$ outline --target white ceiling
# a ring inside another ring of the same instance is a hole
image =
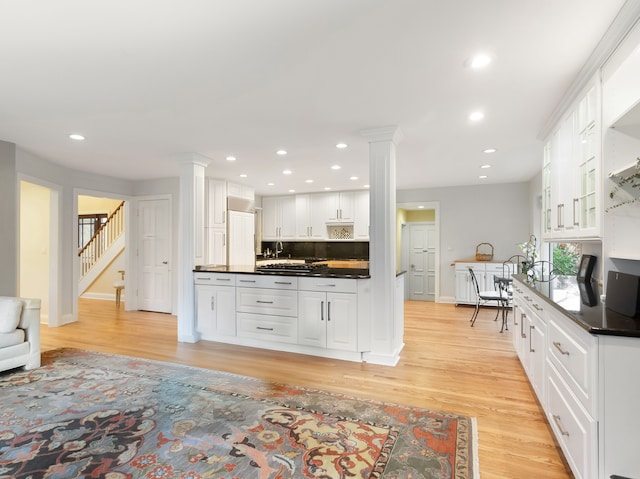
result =
[[[625,0],[55,0],[21,0],[0,3],[0,138],[40,157],[74,169],[133,180],[177,176],[180,155],[191,151],[211,159],[206,175],[230,179],[253,186],[258,194],[319,191],[328,186],[338,190],[359,188],[368,182],[368,146],[361,130],[397,124],[405,135],[397,150],[397,185],[398,189],[527,181],[537,173],[541,164],[539,132],[620,9]],[[480,50],[496,58],[491,65],[480,71],[465,68],[465,61]],[[477,108],[485,111],[485,121],[471,125],[466,116]],[[69,141],[68,134],[76,132],[87,136],[84,142]],[[285,158],[274,154],[280,147],[290,152]],[[343,151],[334,147],[340,140],[350,145]],[[499,148],[492,156],[481,152],[487,147]],[[224,160],[229,154],[238,157],[234,164]],[[335,163],[343,167],[338,172],[328,168]],[[479,170],[483,163],[493,164],[489,170]],[[284,177],[285,167],[294,173]]]

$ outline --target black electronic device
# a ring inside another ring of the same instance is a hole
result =
[[[609,271],[607,279],[606,300],[606,307],[611,310],[626,316],[635,318],[640,316],[640,276],[633,275],[615,271]]]
[[[591,278],[596,261],[596,257],[592,255],[582,255],[580,263],[577,274],[577,281],[583,283],[591,283]]]

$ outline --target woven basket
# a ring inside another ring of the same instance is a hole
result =
[[[493,259],[494,247],[489,243],[481,243],[476,246],[476,252],[475,257],[477,261],[490,261]],[[490,253],[487,253],[489,247],[490,249]],[[481,249],[483,250],[481,253]]]

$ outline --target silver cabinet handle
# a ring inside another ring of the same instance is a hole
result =
[[[324,301],[321,301],[321,321],[324,321]]]
[[[327,321],[331,321],[330,314],[330,303],[331,305],[330,300],[327,304]]]
[[[232,280],[229,278],[216,278],[216,281],[221,281],[228,282]]]
[[[335,284],[318,284],[315,286],[320,287],[334,287],[337,285]]]
[[[528,296],[524,296],[524,299],[530,302],[533,300]]]
[[[273,331],[274,329],[275,328],[270,328],[257,326],[256,329],[261,330],[269,331]]]
[[[248,283],[256,283],[256,280],[239,280],[239,282]]]
[[[530,352],[533,353],[536,351],[533,349],[532,340],[533,335],[531,331],[535,329],[535,326],[534,325],[530,325],[529,330],[530,330],[529,339],[530,346],[529,347]]]
[[[538,305],[539,304],[533,303],[532,305],[535,309],[539,311],[543,311],[543,308]]]
[[[554,340],[553,344],[556,348],[562,355],[566,355],[569,356],[570,354],[570,352],[565,350],[562,348],[562,344],[559,342],[555,342]]]
[[[211,310],[214,311],[215,309],[215,296],[212,296],[211,299]]]
[[[213,278],[209,277],[196,277],[196,280],[201,281],[209,281]]]
[[[275,281],[274,284],[285,285],[292,285],[292,283],[290,282]]]
[[[265,304],[273,304],[273,301],[268,301],[256,300],[256,303]]]
[[[526,334],[524,332],[524,319],[526,316],[526,314],[525,313],[521,313],[521,324],[520,322],[521,328],[521,338],[525,339],[526,338]]]
[[[569,432],[565,429],[564,428],[561,422],[561,419],[559,415],[552,415],[553,419],[557,426],[563,436],[567,436],[568,437],[570,436]]]
[[[573,201],[573,212],[572,210],[573,218],[573,226],[579,226],[579,220],[575,219],[577,218],[576,211],[576,205],[579,205],[579,198],[574,198]]]
[[[518,306],[516,305],[513,306],[514,314],[513,312],[514,320],[514,324],[516,327],[519,323],[517,321],[517,311],[516,311]]]

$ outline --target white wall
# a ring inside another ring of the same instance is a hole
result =
[[[521,252],[517,244],[527,240],[532,232],[531,192],[529,183],[504,184],[408,190],[397,190],[397,203],[406,203],[440,201],[440,296],[442,301],[452,301],[455,296],[455,274],[452,262],[459,259],[474,258],[476,245],[485,241],[494,245],[494,259],[501,261]]]

